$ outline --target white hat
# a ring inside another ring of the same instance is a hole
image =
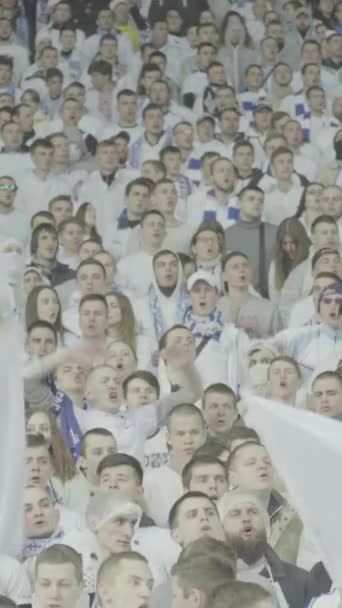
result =
[[[203,270],[199,270],[195,272],[189,277],[187,284],[188,291],[192,291],[191,290],[195,284],[196,283],[200,281],[207,283],[210,287],[218,289],[218,288],[215,276],[211,273]]]
[[[140,520],[142,513],[141,507],[134,502],[127,493],[123,492],[120,490],[114,490],[105,494],[100,492],[90,498],[86,512],[86,518],[89,528],[97,532],[108,520],[114,517],[124,516],[130,519]]]

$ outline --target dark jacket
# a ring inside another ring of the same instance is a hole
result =
[[[329,591],[332,583],[322,563],[317,563],[310,572],[289,563],[281,560],[273,550],[268,546],[265,554],[274,582],[278,583],[290,607],[291,608],[306,608],[312,598],[316,597]],[[260,573],[266,578],[269,578],[269,574],[266,570]]]
[[[67,265],[60,262],[56,260],[55,265],[50,269],[44,266],[40,265],[37,260],[32,260],[31,266],[39,268],[43,276],[47,278],[53,287],[60,285],[75,278],[77,273]]]
[[[177,9],[182,16],[185,22],[185,26],[196,25],[198,22],[199,13],[204,10],[208,10],[207,0],[188,0],[186,8],[181,0],[152,0],[149,12],[149,19],[152,21],[160,17],[164,17],[169,9]]]

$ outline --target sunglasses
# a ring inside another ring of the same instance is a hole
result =
[[[12,191],[14,192],[18,190],[18,187],[16,185],[10,184],[0,184],[0,190],[7,191],[7,190]]]

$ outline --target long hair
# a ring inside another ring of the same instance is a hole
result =
[[[296,218],[300,218],[302,216],[306,209],[306,199],[307,193],[309,188],[313,186],[322,186],[324,185],[319,182],[310,182],[309,184],[305,186],[299,201],[298,207],[296,212],[295,215]]]
[[[46,289],[53,292],[56,297],[59,307],[59,309],[56,320],[54,324],[52,324],[57,333],[62,337],[64,332],[62,322],[62,309],[60,299],[58,294],[56,290],[52,287],[48,285],[43,284],[35,287],[31,290],[27,298],[25,310],[25,315],[26,331],[34,323],[39,320],[38,313],[38,299],[41,292]]]
[[[283,220],[280,224],[278,228],[276,241],[274,261],[275,261],[275,285],[277,289],[281,289],[291,270],[307,258],[311,242],[302,223],[296,218],[296,217],[292,217]],[[282,248],[282,243],[285,237],[289,237],[296,243],[296,251],[294,259],[290,260]]]
[[[76,471],[74,463],[70,454],[67,448],[57,424],[55,416],[44,408],[35,408],[27,410],[26,419],[26,426],[27,426],[31,417],[37,413],[43,413],[48,419],[51,431],[51,443],[49,451],[50,451],[54,475],[64,483],[72,479],[75,475]]]
[[[119,333],[117,337],[118,340],[125,342],[131,347],[134,352],[136,352],[137,341],[136,336],[136,328],[137,324],[132,305],[128,297],[121,293],[114,293],[110,292],[106,294],[106,297],[112,296],[116,298],[120,309],[121,315],[121,320],[118,327]]]
[[[85,218],[87,210],[89,206],[93,206],[91,202],[85,202],[80,205],[75,215],[75,219],[77,219],[81,224],[85,234],[92,238],[101,240],[99,235],[96,229],[96,226],[89,226],[86,222]]]
[[[228,28],[231,17],[237,17],[240,21],[242,27],[244,31],[244,36],[243,47],[253,49],[254,45],[253,41],[248,31],[244,18],[238,12],[234,11],[228,11],[223,19],[220,31],[220,35],[221,43],[223,47],[226,45],[225,39],[226,33],[227,28]]]

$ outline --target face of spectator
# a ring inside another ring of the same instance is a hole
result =
[[[323,222],[319,222],[315,227],[312,233],[311,239],[314,246],[317,250],[327,247],[333,248],[337,248],[339,240],[338,237],[337,225]]]
[[[150,384],[145,380],[141,378],[134,378],[127,384],[126,402],[129,409],[135,409],[154,402],[157,401],[158,397],[156,389]]]
[[[168,217],[173,216],[177,205],[178,198],[176,186],[172,183],[162,183],[157,185],[153,193],[152,198],[153,203],[155,208],[162,213],[164,217]]]
[[[7,86],[11,81],[13,72],[10,66],[8,65],[1,64],[0,67],[0,86]],[[1,30],[1,26],[0,24],[0,28]]]
[[[341,217],[342,213],[342,189],[337,186],[331,186],[324,189],[321,193],[320,199],[321,203],[321,207],[322,213],[332,216],[336,221]]]
[[[219,159],[214,162],[212,166],[212,174],[214,186],[223,192],[230,193],[234,188],[236,180],[236,176],[233,164],[229,160]]]
[[[193,313],[197,316],[206,317],[210,315],[215,309],[218,301],[219,295],[217,289],[212,287],[203,281],[197,281],[193,286],[189,294],[189,298],[192,308]]]
[[[157,248],[160,247],[164,239],[166,230],[165,229],[165,221],[160,215],[156,214],[151,214],[146,217],[143,222],[142,227],[142,236],[143,242],[149,245]]]
[[[58,136],[53,138],[52,144],[54,149],[53,154],[53,160],[56,165],[64,165],[70,162],[70,144],[67,138],[63,136],[58,138]]]
[[[119,553],[130,550],[131,542],[134,534],[137,521],[123,514],[122,516],[115,516],[110,519],[101,525],[97,532],[97,538],[98,542],[102,548],[111,554]]]
[[[325,292],[321,300],[319,310],[320,317],[322,321],[334,329],[338,329],[341,324],[341,309],[342,299],[340,295],[332,293]]]
[[[52,330],[46,328],[42,328],[38,327],[31,330],[27,338],[26,345],[26,352],[32,357],[43,357],[55,351],[56,347],[56,343],[55,336]]]
[[[36,254],[39,259],[44,260],[50,261],[55,259],[56,257],[58,246],[58,240],[57,236],[54,232],[50,232],[46,230],[41,230],[38,239],[37,249]]]
[[[94,300],[95,301],[90,300],[83,303],[79,312],[79,322],[81,334],[84,338],[103,338],[105,335],[108,323],[108,312],[106,307],[103,302]]]
[[[86,259],[91,258],[100,253],[101,249],[102,248],[101,243],[94,241],[87,241],[83,243],[82,244],[79,251],[79,256],[81,261],[85,260]]]
[[[75,392],[83,394],[84,390],[85,382],[86,372],[85,368],[78,363],[70,360],[64,364],[57,368],[56,377],[56,382],[57,386],[67,394],[71,394]]]
[[[7,210],[13,207],[14,202],[16,194],[17,188],[16,184],[14,180],[10,178],[2,177],[0,180],[0,209]]]
[[[178,261],[174,254],[166,254],[159,257],[154,264],[154,271],[156,279],[158,286],[162,288],[175,287],[177,283],[178,277]]]
[[[59,608],[74,608],[78,603],[84,584],[77,579],[74,565],[72,563],[52,564],[45,563],[39,565],[35,582],[35,592],[41,608],[49,608],[53,605]]]
[[[45,489],[38,487],[31,487],[29,488],[25,488],[24,495],[24,507],[25,531],[27,538],[43,538],[50,535],[57,527],[59,519],[58,511],[54,507],[52,501]]]
[[[172,536],[175,541],[183,547],[187,546],[196,539],[207,536],[219,540],[223,540],[223,531],[218,514],[214,506],[210,500],[203,497],[189,497],[180,505],[177,518],[176,526],[172,531]]]
[[[27,425],[26,429],[27,433],[32,434],[41,434],[44,438],[49,447],[51,443],[51,427],[49,419],[47,413],[38,411],[32,414],[29,419]]]
[[[248,286],[251,280],[251,271],[249,261],[245,257],[241,256],[235,256],[226,263],[224,268],[223,275],[223,279],[227,282],[229,287],[244,287]]]
[[[299,387],[300,379],[298,376],[298,372],[293,364],[289,362],[279,360],[270,365],[269,372],[269,382],[271,390],[272,398],[281,400],[281,401],[294,398]]]
[[[253,91],[257,91],[261,88],[263,79],[263,74],[261,69],[257,67],[251,67],[248,71],[247,75],[246,76],[246,80],[248,88]]]
[[[152,29],[151,34],[151,41],[157,49],[163,47],[167,43],[168,35],[167,23],[162,21],[160,21],[155,23]]]
[[[99,486],[101,490],[109,491],[114,490],[122,490],[132,498],[132,500],[136,501],[142,498],[143,494],[143,490],[141,485],[133,468],[127,465],[104,468],[99,477]]]
[[[64,252],[73,255],[78,255],[79,249],[83,239],[83,230],[81,226],[75,223],[71,223],[66,225],[60,235],[60,242],[64,249]]]
[[[47,446],[43,446],[39,447],[27,447],[25,452],[26,464],[26,475],[28,484],[39,488],[46,489],[47,486],[52,473],[51,460]]]
[[[36,271],[32,270],[25,273],[23,280],[23,287],[25,296],[27,297],[34,287],[40,285],[41,283],[41,279],[39,275]]]
[[[205,119],[197,123],[197,127],[196,128],[198,140],[202,143],[207,143],[213,139],[214,138],[215,130],[215,126],[211,120],[209,119]]]
[[[342,413],[342,388],[341,383],[337,378],[331,377],[323,377],[318,379],[313,383],[312,394],[312,407],[315,412],[330,417],[337,416]]]
[[[37,147],[34,151],[32,155],[32,159],[35,166],[39,171],[46,172],[50,171],[53,161],[53,149],[42,147]]]
[[[108,582],[104,582],[99,587],[99,595],[103,608],[120,608],[124,606],[131,608],[150,608],[151,604],[152,592],[154,582],[151,571],[147,563],[142,560],[121,560],[115,576]]]
[[[246,221],[255,221],[261,218],[263,210],[264,202],[264,197],[263,193],[251,190],[247,190],[240,198],[239,204],[240,208],[241,217]]]
[[[288,235],[282,239],[281,244],[281,249],[290,260],[294,260],[296,253],[297,249],[297,245],[295,241]]]
[[[219,256],[220,251],[220,247],[219,236],[213,231],[209,230],[205,230],[199,234],[193,247],[193,250],[197,258],[204,261],[207,260],[214,259]]]
[[[12,122],[3,127],[2,133],[2,137],[6,150],[11,151],[19,151],[23,143],[23,132],[19,124]]]
[[[98,165],[100,172],[105,174],[112,173],[118,168],[118,156],[117,151],[115,145],[103,145],[98,148],[96,157]]]
[[[72,217],[73,210],[71,201],[61,199],[57,199],[51,206],[50,210],[56,222],[57,227],[63,221]]]
[[[99,293],[100,294],[104,292],[105,286],[105,276],[102,270],[99,265],[90,263],[82,266],[79,270],[77,274],[77,280],[80,291],[82,296],[86,295]]]
[[[293,75],[291,70],[290,67],[283,64],[277,66],[274,71],[274,79],[277,85],[280,86],[289,86],[291,82]]]
[[[39,320],[47,321],[53,325],[56,323],[60,309],[60,305],[57,296],[53,290],[48,288],[41,290],[38,296],[37,301],[37,316]]]
[[[162,132],[164,123],[163,112],[159,109],[153,109],[147,111],[143,119],[146,133],[153,135],[158,135]]]
[[[95,433],[90,433],[85,440],[85,451],[84,455],[79,457],[78,465],[90,483],[96,485],[98,481],[97,474],[97,468],[102,459],[110,455],[117,453],[117,445],[113,436],[102,435]]]
[[[239,121],[240,123],[239,115],[234,111],[230,111],[226,110],[223,114],[220,120],[221,131],[224,135],[231,136],[235,135],[239,130]]]
[[[198,464],[193,467],[189,488],[190,491],[198,491],[202,492],[208,496],[213,500],[217,500],[221,498],[226,491],[228,491],[228,485],[226,477],[224,465],[216,464]]]
[[[130,95],[121,95],[118,99],[118,104],[119,122],[124,124],[127,122],[128,124],[135,123],[136,117],[137,107],[137,103],[136,96]]]
[[[136,360],[133,352],[131,348],[124,342],[117,341],[108,346],[108,352],[107,361],[114,369],[117,380],[121,379],[122,380],[135,370],[136,366]]]
[[[260,559],[264,552],[267,543],[265,529],[265,523],[263,514],[258,506],[254,502],[240,501],[230,507],[226,514],[223,523],[225,534],[228,541],[231,542],[238,556],[247,564],[251,565]]]
[[[233,396],[228,394],[212,392],[209,392],[205,397],[205,402],[203,408],[203,415],[206,423],[211,433],[218,434],[226,433],[230,431],[234,422],[237,418],[238,415],[235,400]]]
[[[290,180],[293,172],[293,155],[286,153],[278,155],[272,162],[272,170],[275,177],[279,180]]]
[[[206,437],[206,433],[201,417],[193,414],[185,415],[177,414],[171,418],[167,434],[167,442],[174,456],[186,461],[190,459],[196,450],[205,442]]]

